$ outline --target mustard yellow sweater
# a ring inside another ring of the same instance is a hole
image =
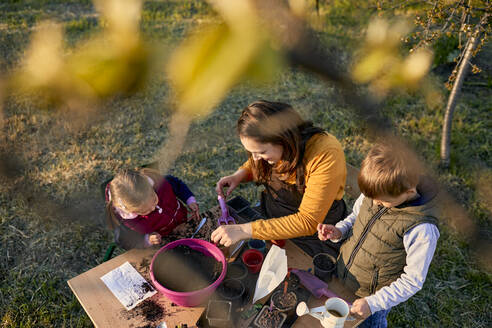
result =
[[[298,212],[287,216],[263,220],[252,221],[252,237],[256,239],[287,239],[315,234],[318,223],[323,221],[334,200],[339,200],[343,198],[346,175],[346,166],[344,154],[341,145],[335,137],[327,133],[314,135],[307,142],[303,162],[305,169],[305,191]],[[250,171],[247,180],[252,181],[250,165],[247,161],[241,168]],[[296,176],[294,173],[285,180],[286,183],[295,184]]]

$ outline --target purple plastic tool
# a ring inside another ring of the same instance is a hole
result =
[[[230,216],[228,211],[226,203],[224,198],[219,195],[218,198],[218,199],[222,214],[220,218],[218,218],[218,225],[225,225],[232,224],[236,224],[236,223],[233,217]]]
[[[341,297],[329,290],[327,283],[321,280],[312,274],[306,271],[298,269],[292,269],[291,272],[297,275],[302,285],[312,293],[316,298],[320,298],[321,296],[325,296],[329,298],[332,297]],[[352,304],[345,300],[350,306]]]

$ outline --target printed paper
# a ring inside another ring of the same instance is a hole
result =
[[[145,280],[129,262],[125,262],[125,263],[101,277],[101,279],[126,309],[131,310],[141,302],[157,293],[153,286]]]

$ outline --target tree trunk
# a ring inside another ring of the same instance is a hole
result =
[[[486,20],[487,22],[488,15],[486,14],[477,25],[470,39],[467,43],[461,64],[460,64],[457,76],[449,97],[445,112],[445,115],[443,123],[441,145],[441,167],[448,168],[450,164],[450,149],[451,129],[452,119],[460,91],[468,71],[470,61],[473,51],[477,45],[479,39],[481,26]]]

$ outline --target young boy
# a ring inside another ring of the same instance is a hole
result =
[[[367,318],[359,327],[387,327],[386,317],[392,307],[407,300],[422,288],[439,236],[437,225],[437,190],[429,178],[420,175],[419,163],[399,148],[381,144],[377,144],[372,148],[362,164],[358,179],[358,183],[362,193],[355,203],[352,213],[345,219],[334,225],[318,224],[318,237],[322,240],[338,241],[348,238],[342,245],[337,263],[337,271],[339,279],[360,298],[354,301],[351,312],[357,316]]]

